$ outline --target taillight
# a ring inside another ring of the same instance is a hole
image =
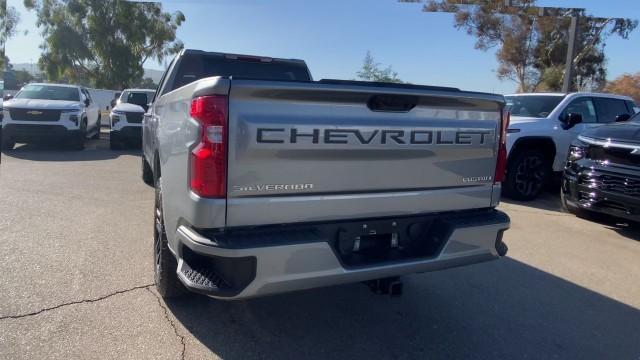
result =
[[[498,183],[504,181],[505,177],[507,161],[507,151],[506,144],[507,130],[509,125],[510,117],[510,113],[507,111],[503,111],[500,126],[500,136],[498,140],[498,149],[496,166],[494,179],[494,183]]]
[[[190,112],[190,116],[200,124],[200,132],[199,143],[191,150],[190,163],[190,174],[189,181],[191,190],[196,194],[202,197],[213,198],[221,198],[226,196],[227,132],[228,100],[226,96],[215,95],[198,97],[192,100]]]

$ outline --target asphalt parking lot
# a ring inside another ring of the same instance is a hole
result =
[[[400,299],[373,295],[361,283],[238,302],[222,302],[198,296],[166,303],[154,291],[152,263],[152,218],[153,190],[140,181],[140,160],[138,151],[110,152],[107,140],[90,141],[83,152],[66,151],[50,146],[20,146],[3,154],[0,171],[0,359],[70,358],[165,359],[331,358],[512,359],[640,359],[640,229],[612,221],[590,222],[562,212],[558,198],[552,193],[531,204],[502,203],[501,208],[511,216],[513,228],[504,235],[510,250],[506,259],[478,265],[406,277],[405,293]]]

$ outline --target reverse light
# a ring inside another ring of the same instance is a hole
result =
[[[506,146],[507,132],[510,120],[510,113],[507,111],[503,111],[500,126],[500,135],[498,145],[498,149],[496,166],[494,179],[494,183],[499,183],[504,181],[506,172],[507,158],[507,150]]]
[[[191,190],[196,194],[202,197],[213,198],[224,198],[226,195],[227,133],[228,100],[226,96],[217,95],[199,97],[192,100],[190,112],[191,117],[200,124],[200,132],[199,143],[191,150],[189,182]]]

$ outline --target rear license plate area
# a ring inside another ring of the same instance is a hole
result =
[[[341,224],[337,231],[334,242],[334,247],[342,262],[347,266],[364,266],[373,264],[406,260],[406,259],[430,257],[436,254],[447,237],[444,232],[448,231],[447,225],[434,219],[414,218],[395,219],[389,219]]]

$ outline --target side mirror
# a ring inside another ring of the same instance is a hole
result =
[[[631,115],[624,113],[626,114],[620,114],[616,116],[615,121],[616,122],[621,122],[628,121],[631,117]]]
[[[3,101],[7,101],[13,99],[14,96],[10,94],[8,94],[3,97]]]
[[[569,129],[582,122],[582,115],[577,113],[569,113],[560,121],[562,121],[564,125],[563,127],[565,130]]]
[[[84,100],[84,102],[85,106],[89,106],[91,103],[90,98],[89,100],[88,98]]]

